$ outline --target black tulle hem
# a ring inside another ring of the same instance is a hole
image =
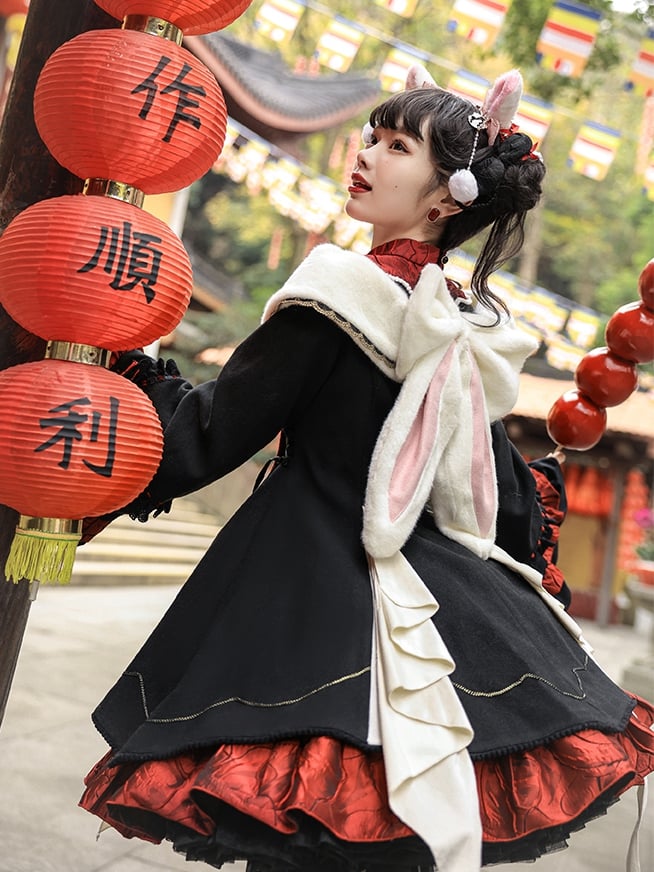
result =
[[[436,872],[437,868],[425,843],[416,836],[381,842],[352,842],[341,840],[314,819],[304,815],[297,815],[298,831],[291,834],[283,834],[225,804],[212,799],[206,810],[216,821],[214,832],[208,837],[149,813],[125,808],[112,808],[117,822],[149,833],[158,841],[165,839],[171,842],[175,851],[184,855],[189,861],[199,861],[218,869],[229,863],[243,861],[247,862],[247,872]],[[620,782],[601,796],[579,816],[569,822],[532,833],[514,841],[498,843],[483,842],[482,866],[530,861],[567,847],[569,837],[597,817],[604,815],[626,785]]]

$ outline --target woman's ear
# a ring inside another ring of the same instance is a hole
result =
[[[449,217],[459,213],[462,211],[462,207],[457,203],[449,192],[439,201],[439,207],[442,217]]]

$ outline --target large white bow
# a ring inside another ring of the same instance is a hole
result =
[[[364,516],[363,540],[370,555],[388,557],[403,546],[429,499],[438,529],[486,559],[494,542],[497,507],[497,488],[489,422],[511,410],[517,397],[520,367],[535,344],[531,338],[505,322],[493,327],[482,316],[462,313],[450,294],[441,270],[434,265],[426,266],[408,302],[398,344],[395,369],[402,388],[378,438],[370,466]]]

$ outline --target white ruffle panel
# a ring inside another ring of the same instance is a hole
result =
[[[371,710],[369,741],[383,746],[389,804],[394,813],[426,842],[435,858],[439,872],[477,872],[481,867],[481,828],[474,770],[467,748],[473,736],[472,728],[449,678],[454,668],[452,657],[431,619],[438,609],[438,603],[402,554],[398,552],[390,557],[369,559],[375,606],[375,623],[372,685],[376,690],[376,710]]]

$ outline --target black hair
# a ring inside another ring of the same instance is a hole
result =
[[[490,229],[474,268],[471,280],[471,288],[482,303],[499,315],[498,307],[508,312],[505,303],[489,289],[488,280],[491,274],[520,250],[524,241],[524,223],[527,212],[537,204],[541,196],[545,167],[540,159],[527,159],[533,147],[531,139],[525,134],[517,132],[505,137],[498,136],[490,147],[486,131],[481,129],[470,169],[476,179],[479,191],[477,198],[469,205],[459,203],[463,211],[449,217],[439,242],[443,255],[486,228]],[[479,109],[470,102],[440,88],[424,87],[401,92],[393,96],[372,111],[369,124],[389,129],[402,129],[421,142],[427,139],[434,167],[434,175],[429,184],[429,190],[447,182],[453,172],[467,167],[473,148],[476,131],[468,121],[468,116]]]

